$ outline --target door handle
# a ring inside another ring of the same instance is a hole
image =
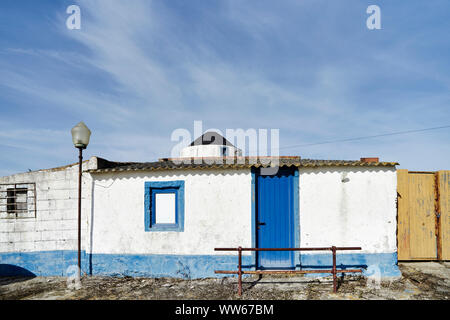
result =
[[[266,225],[266,223],[264,222],[258,222],[258,225]]]

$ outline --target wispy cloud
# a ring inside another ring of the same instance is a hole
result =
[[[82,10],[82,30],[65,29],[66,12],[54,8],[51,35],[59,45],[35,47],[12,42],[3,43],[0,52],[0,92],[3,96],[2,118],[11,127],[0,129],[0,151],[9,148],[11,157],[39,152],[39,147],[48,144],[59,146],[42,154],[42,166],[50,158],[63,162],[72,158],[68,134],[71,126],[83,119],[93,130],[92,143],[87,152],[115,160],[149,161],[170,154],[172,130],[182,127],[192,130],[193,120],[203,120],[205,127],[225,128],[279,128],[282,146],[435,126],[450,123],[449,65],[448,54],[436,55],[434,51],[449,47],[448,38],[439,26],[449,24],[442,17],[422,26],[414,36],[401,24],[421,4],[383,4],[384,30],[371,32],[365,29],[365,7],[363,2],[344,6],[340,3],[321,1],[287,1],[275,4],[271,1],[199,1],[186,3],[179,1],[111,1],[91,0],[76,2]],[[329,158],[356,158],[366,155],[378,155],[387,160],[395,160],[422,169],[446,165],[441,161],[417,156],[418,150],[426,150],[443,158],[450,156],[447,142],[450,136],[448,130],[431,133],[333,145],[324,145],[285,151],[306,157]],[[436,7],[429,9],[436,13],[449,8],[445,2],[437,2]],[[2,166],[14,168],[10,158],[3,158]],[[35,141],[30,136],[41,137]]]

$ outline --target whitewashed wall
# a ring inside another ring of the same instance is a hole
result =
[[[127,173],[94,175],[93,221],[91,226],[92,236],[92,253],[175,254],[215,254],[213,247],[251,246],[251,177],[250,170],[229,170],[223,171],[211,170],[209,171],[169,171],[165,173]],[[300,241],[302,247],[329,246],[359,246],[363,247],[362,253],[375,253],[396,252],[396,172],[394,168],[337,168],[326,168],[300,169]],[[185,232],[146,232],[144,226],[144,185],[146,181],[170,181],[173,180],[185,180]]]
[[[363,250],[358,252],[369,253],[396,252],[396,191],[397,181],[395,168],[337,168],[324,168],[300,169],[300,239],[302,247],[329,246],[361,246]]]
[[[178,170],[159,172],[128,172],[105,174],[83,174],[82,249],[95,254],[228,255],[236,256],[236,252],[214,252],[214,247],[252,246],[251,219],[251,174],[249,169],[236,170]],[[300,204],[300,243],[302,247],[329,246],[361,246],[364,253],[396,253],[396,168],[335,168],[300,168],[299,192]],[[26,173],[0,178],[0,183],[23,183],[36,182],[37,209],[36,218],[20,219],[0,219],[0,253],[66,250],[77,251],[77,207],[78,165]],[[185,217],[184,232],[159,231],[146,233],[144,223],[144,209],[145,181],[167,181],[180,180],[185,181]],[[84,169],[97,167],[96,157],[84,164]]]
[[[0,217],[0,253],[65,250],[77,250],[77,239],[78,213],[77,209],[78,189],[78,165],[65,166],[67,167],[22,173],[4,177],[0,177],[0,183],[36,183],[36,218],[8,218]],[[89,174],[83,174],[82,219],[82,243],[84,248],[88,238],[87,219],[88,215],[91,211],[91,193],[92,184]],[[92,165],[91,161],[85,161],[83,165],[83,170]],[[94,165],[97,165],[94,158]]]
[[[92,174],[94,179],[93,218],[91,222],[92,238],[92,253],[121,254],[147,254],[196,255],[229,254],[235,255],[235,253],[215,252],[214,247],[251,246],[251,174],[249,169],[245,170],[210,170],[150,172],[136,173]],[[185,180],[185,199],[184,232],[163,231],[153,232],[146,232],[144,222],[144,211],[145,181],[171,181],[174,180]]]

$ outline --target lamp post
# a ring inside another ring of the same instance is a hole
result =
[[[78,193],[78,278],[81,279],[81,202],[82,192],[81,194],[82,186],[82,161],[83,159],[82,154],[82,150],[88,146],[90,138],[91,132],[84,122],[79,122],[76,126],[72,128],[71,132],[72,136],[72,140],[75,147],[79,149],[79,160]]]

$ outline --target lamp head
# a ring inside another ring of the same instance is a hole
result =
[[[83,123],[85,122],[80,122],[74,127],[73,127],[71,131],[72,135],[72,140],[75,147],[78,148],[84,149],[88,146],[90,138],[91,132],[88,127]]]

